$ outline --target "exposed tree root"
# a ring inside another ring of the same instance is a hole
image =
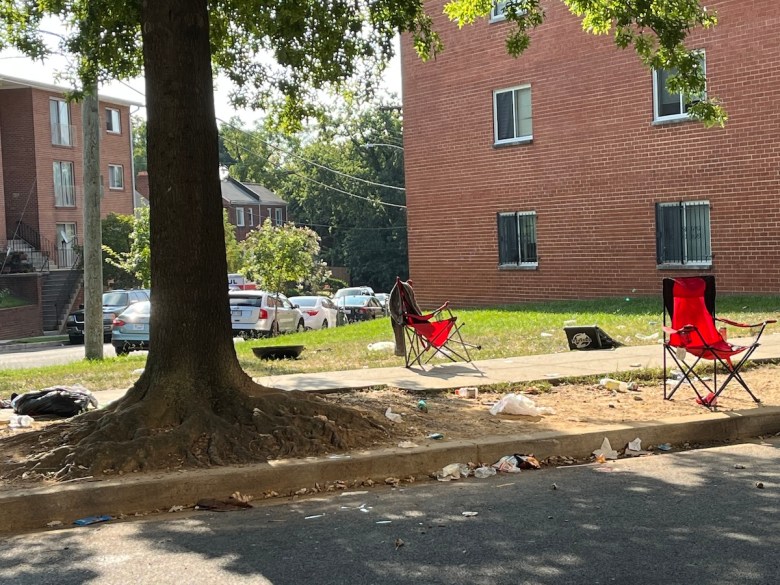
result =
[[[7,459],[0,463],[0,479],[11,480],[18,478],[64,480],[88,476],[102,477],[113,474],[259,462],[275,458],[319,455],[374,443],[387,435],[385,428],[367,414],[332,404],[310,394],[270,390],[251,384],[238,391],[223,388],[209,392],[216,400],[192,400],[184,404],[167,405],[139,388],[133,388],[125,399],[109,408],[90,412],[42,430],[2,439],[0,446]],[[204,396],[204,392],[190,392],[191,396]]]

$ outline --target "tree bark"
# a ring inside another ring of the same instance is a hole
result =
[[[210,400],[215,397],[192,394],[243,387],[250,379],[239,367],[232,340],[228,299],[227,274],[218,155],[218,136],[214,108],[207,0],[147,0],[142,5],[142,30],[148,121],[147,130],[150,191],[150,229],[152,300],[150,351],[143,379],[135,386],[140,390],[154,385],[154,394],[173,405],[183,400]]]

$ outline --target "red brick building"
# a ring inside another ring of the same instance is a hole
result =
[[[718,12],[720,22],[713,30],[696,32],[687,44],[701,51],[708,82],[707,92],[721,101],[730,116],[726,128],[707,129],[686,117],[686,98],[665,91],[665,71],[652,72],[642,66],[633,50],[617,50],[611,36],[596,37],[583,33],[580,21],[560,2],[545,2],[546,22],[533,32],[531,46],[518,60],[507,55],[504,42],[510,27],[497,10],[494,18],[460,30],[442,15],[443,0],[425,2],[445,43],[444,53],[426,64],[418,59],[407,37],[402,47],[405,152],[410,270],[419,299],[432,302],[448,299],[466,305],[491,305],[537,299],[659,294],[662,277],[684,274],[715,274],[720,291],[777,293],[780,289],[780,148],[780,4],[774,0],[715,0],[707,7]]]
[[[77,252],[83,240],[83,138],[81,104],[67,101],[64,88],[0,75],[0,252],[17,262],[17,268],[9,270],[7,261],[3,272],[38,271],[43,275],[42,300],[45,329],[55,328],[75,296],[81,278],[67,278],[53,273],[72,269],[77,260]],[[133,210],[133,180],[130,111],[131,103],[113,99],[101,99],[99,105],[101,134],[102,216],[112,213],[130,214]],[[19,270],[19,258],[23,261]]]
[[[256,183],[242,183],[230,177],[225,177],[221,182],[221,189],[223,206],[228,212],[229,221],[235,228],[237,241],[242,241],[246,238],[250,231],[261,225],[266,219],[270,218],[274,225],[283,225],[287,220],[287,203],[265,187]]]

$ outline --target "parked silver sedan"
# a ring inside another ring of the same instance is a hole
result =
[[[151,301],[141,301],[130,306],[115,318],[112,323],[111,342],[118,356],[125,355],[134,350],[149,349]]]
[[[286,296],[280,293],[271,293],[259,290],[241,290],[239,291],[229,291],[229,299],[233,334],[247,337],[274,336],[284,332],[302,331],[306,328],[304,317],[300,310],[294,306]]]

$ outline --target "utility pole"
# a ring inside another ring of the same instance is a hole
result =
[[[102,232],[100,206],[101,200],[100,167],[100,132],[98,92],[97,84],[93,84],[86,90],[82,106],[83,146],[84,226],[83,258],[84,270],[84,295],[85,317],[84,322],[85,358],[90,359],[103,359],[103,319],[102,302],[103,284],[102,267]]]

